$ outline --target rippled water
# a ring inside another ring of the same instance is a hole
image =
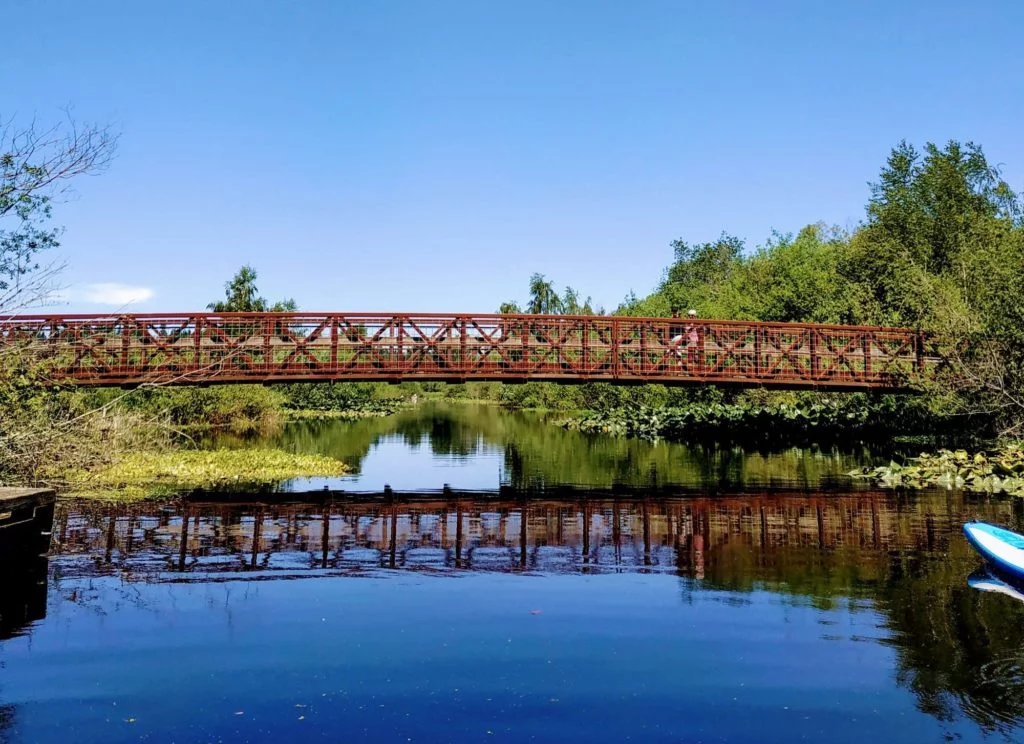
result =
[[[712,445],[699,449],[580,437],[522,416],[459,407],[366,422],[295,428],[278,444],[342,455],[359,467],[342,481],[291,484],[285,493],[206,495],[114,507],[63,499],[56,507],[49,561],[16,560],[2,604],[4,641],[0,645],[0,740],[21,742],[92,741],[729,741],[1024,741],[1024,604],[1009,593],[979,591],[966,583],[980,563],[960,534],[963,520],[978,517],[1022,529],[1021,501],[934,492],[910,496],[862,488],[842,490],[841,472],[874,456],[864,449],[752,452]],[[973,584],[1001,588],[976,575]]]

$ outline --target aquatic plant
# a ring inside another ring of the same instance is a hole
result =
[[[339,460],[321,455],[295,454],[273,449],[218,449],[214,450],[175,450],[164,452],[147,451],[130,453],[113,463],[91,471],[79,470],[65,475],[72,495],[99,496],[140,496],[165,494],[169,491],[198,488],[217,488],[276,484],[293,478],[338,476],[348,472],[349,467]]]
[[[870,405],[844,399],[827,399],[819,402],[790,404],[764,405],[749,402],[694,404],[678,407],[624,407],[592,412],[562,420],[561,425],[567,428],[585,432],[637,437],[648,439],[684,439],[698,434],[732,435],[748,438],[769,437],[827,431],[845,433],[862,431],[883,426],[883,421],[874,415]]]
[[[965,451],[943,449],[934,454],[924,453],[905,464],[891,462],[887,465],[873,468],[865,468],[849,473],[850,477],[870,480],[882,487],[915,489],[936,487],[977,492],[1002,493],[1017,496],[1024,496],[1024,443],[1012,443],[991,453],[979,452],[972,455]]]
[[[356,420],[368,418],[380,418],[390,416],[398,409],[394,406],[383,406],[378,408],[343,410],[286,409],[286,420],[291,421],[348,420]]]

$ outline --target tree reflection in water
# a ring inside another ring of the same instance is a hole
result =
[[[510,412],[493,405],[457,404],[428,404],[400,411],[392,416],[351,421],[300,421],[260,443],[293,451],[338,457],[359,472],[369,452],[381,442],[399,440],[411,448],[428,445],[434,455],[466,460],[490,448],[503,454],[503,484],[520,490],[560,484],[605,488],[616,486],[653,487],[684,484],[704,488],[759,488],[782,485],[816,488],[828,485],[849,489],[848,471],[870,462],[870,451],[862,445],[796,447],[783,445],[756,450],[737,445],[710,441],[685,444],[591,435],[567,430],[545,421],[560,415],[531,412]],[[219,446],[247,446],[251,440],[223,434],[212,441]]]

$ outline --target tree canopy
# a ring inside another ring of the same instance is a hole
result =
[[[213,312],[292,312],[296,310],[297,306],[294,300],[289,298],[270,304],[268,300],[260,295],[256,283],[258,275],[255,269],[248,265],[243,265],[229,281],[225,282],[225,299],[208,304],[207,308]]]
[[[903,326],[933,332],[945,340],[954,358],[943,405],[953,396],[956,410],[985,412],[1002,420],[1004,430],[1024,433],[1024,204],[977,144],[951,141],[942,146],[929,142],[920,150],[903,141],[892,150],[875,183],[871,184],[864,220],[851,232],[821,224],[808,225],[795,235],[775,233],[762,245],[750,250],[741,239],[725,234],[712,243],[671,242],[673,258],[655,291],[642,299],[632,295],[616,310],[619,314],[664,316],[675,310],[696,309],[701,317],[710,318]]]
[[[560,296],[553,282],[547,279],[543,273],[533,273],[530,278],[528,287],[529,299],[523,311],[521,304],[514,301],[508,301],[501,304],[497,311],[502,314],[514,314],[524,312],[531,314],[595,315],[590,296],[581,299],[580,292],[568,285]],[[603,314],[603,310],[598,310],[595,314]]]

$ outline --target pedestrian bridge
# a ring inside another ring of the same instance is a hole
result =
[[[646,383],[844,390],[904,390],[941,367],[942,356],[931,338],[910,329],[829,325],[604,316],[348,313],[160,313],[103,315],[18,315],[0,319],[0,349],[25,354],[44,362],[45,379],[53,384],[112,386],[359,381],[472,381],[641,384]]]

